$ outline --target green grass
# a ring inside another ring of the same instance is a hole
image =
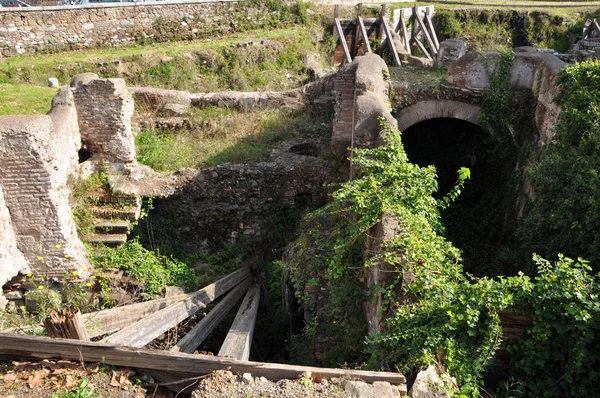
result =
[[[118,48],[17,56],[0,63],[0,83],[44,85],[48,77],[55,76],[61,84],[67,84],[74,75],[85,72],[97,73],[102,77],[122,77],[130,85],[144,85],[193,91],[252,90],[278,90],[299,86],[309,77],[303,70],[302,56],[308,51],[319,51],[319,46],[310,40],[317,26],[305,26],[293,26],[285,29],[257,30],[234,34],[212,41],[191,41],[155,44]],[[239,44],[266,39],[265,44],[245,47]],[[286,73],[292,74],[292,79],[286,79]]]
[[[50,109],[52,99],[57,93],[59,89],[30,85],[8,84],[0,84],[0,115],[31,114],[46,114]]]
[[[221,108],[209,108],[193,111],[191,129],[175,132],[152,129],[142,131],[136,138],[136,144],[138,161],[151,167],[158,171],[173,171],[184,167],[201,168],[227,163],[246,163],[266,161],[271,149],[285,139],[291,137],[298,124],[308,123],[305,116],[296,115],[291,112],[267,110],[247,113]]]

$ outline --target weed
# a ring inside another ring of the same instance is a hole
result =
[[[94,389],[89,386],[86,379],[82,379],[77,387],[72,391],[65,392],[61,393],[55,393],[51,395],[51,398],[98,398],[99,396],[95,393]]]
[[[198,286],[194,271],[183,262],[176,260],[172,257],[161,255],[159,251],[151,251],[146,249],[140,244],[139,239],[135,238],[116,248],[98,247],[90,250],[91,262],[104,268],[115,268],[122,269],[145,285],[147,294],[157,296],[160,292],[162,287],[166,285],[178,285],[190,290]]]

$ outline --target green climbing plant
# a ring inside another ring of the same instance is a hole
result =
[[[480,115],[480,120],[482,124],[486,125],[494,131],[499,132],[508,128],[514,117],[514,113],[510,111],[511,101],[514,91],[514,86],[511,81],[514,64],[515,55],[511,50],[500,52],[500,55],[491,62],[486,58],[486,71],[489,81],[489,89],[483,92],[482,105],[482,111]]]

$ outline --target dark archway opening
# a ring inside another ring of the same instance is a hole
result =
[[[471,177],[457,201],[441,213],[448,239],[463,252],[465,271],[479,276],[488,275],[512,274],[518,270],[519,262],[517,253],[507,248],[511,247],[514,240],[514,218],[510,210],[513,171],[516,160],[516,151],[511,143],[500,142],[480,127],[472,123],[457,119],[439,118],[417,123],[403,132],[403,141],[409,160],[421,166],[434,165],[437,169],[439,189],[435,196],[443,197],[457,181],[457,170],[461,167],[468,167],[471,171]]]

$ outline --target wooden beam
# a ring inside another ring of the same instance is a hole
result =
[[[401,66],[401,63],[395,46],[393,41],[393,37],[390,29],[386,21],[382,17],[382,25],[387,38],[388,45],[392,54],[394,66]]]
[[[208,337],[223,318],[234,306],[241,298],[248,289],[250,282],[248,279],[241,283],[229,292],[227,296],[224,298],[173,347],[170,350],[174,352],[178,352],[193,353],[196,348]]]
[[[341,43],[344,51],[345,59],[347,63],[351,63],[352,59],[348,48],[346,40],[339,18],[335,18],[335,26]]]
[[[600,26],[596,20],[597,19],[594,19],[591,25],[594,31],[596,32],[597,36],[600,36]],[[592,32],[591,35],[593,36]]]
[[[245,267],[194,293],[190,299],[178,302],[159,311],[133,324],[102,340],[104,342],[119,345],[125,345],[135,347],[142,347],[163,333],[172,328],[182,321],[210,303],[215,299],[246,279],[251,275],[249,269]]]
[[[402,33],[404,44],[409,55],[411,54],[410,41],[408,35],[408,33],[406,27],[406,21],[402,13],[400,17],[400,22]]]
[[[66,308],[61,311],[53,310],[43,322],[45,329],[49,337],[57,337],[87,341],[90,340],[89,335],[79,309],[74,311]]]
[[[228,369],[234,373],[244,373],[248,372],[257,377],[265,377],[272,380],[293,379],[300,377],[303,373],[308,372],[329,379],[333,377],[359,379],[366,382],[385,381],[395,384],[406,384],[406,379],[401,373],[365,371],[311,367],[271,363],[240,361],[228,358],[189,354],[115,346],[106,344],[74,340],[56,339],[7,333],[0,333],[0,356],[4,358],[41,360],[46,359],[61,359],[73,361],[94,362],[100,362],[111,365],[155,370],[159,372],[165,372],[176,373],[182,376],[191,377],[209,373],[215,370]]]
[[[421,51],[428,59],[432,59],[431,55],[428,52],[422,43],[415,37],[413,37],[413,39]]]
[[[365,27],[364,22],[361,16],[359,16],[358,19],[359,28],[364,42],[365,43],[366,51],[368,52],[372,52],[368,35]]]
[[[415,6],[415,9],[417,9],[415,13],[415,17],[417,22],[419,26],[422,30],[425,36],[426,40],[430,47],[433,53],[437,55],[438,51],[435,46],[429,32],[422,19],[420,15],[420,11],[418,11],[418,7]]]
[[[358,4],[357,11],[357,17],[355,21],[354,22],[354,36],[353,47],[351,55],[354,57],[358,56],[359,45],[360,39],[360,29],[358,21],[358,18],[360,18],[362,10],[362,4]]]
[[[166,298],[159,299],[117,307],[85,314],[82,315],[85,321],[89,334],[92,338],[117,331],[136,322],[148,316],[177,302],[188,300],[193,296],[193,293],[189,293]]]
[[[437,52],[439,52],[439,43],[435,30],[431,17],[431,11],[432,7],[426,7],[425,20],[427,23],[431,36]]]
[[[257,317],[260,298],[260,284],[252,287],[248,290],[238,311],[235,319],[219,351],[218,356],[229,357],[240,360],[248,360],[250,352],[255,324]]]

